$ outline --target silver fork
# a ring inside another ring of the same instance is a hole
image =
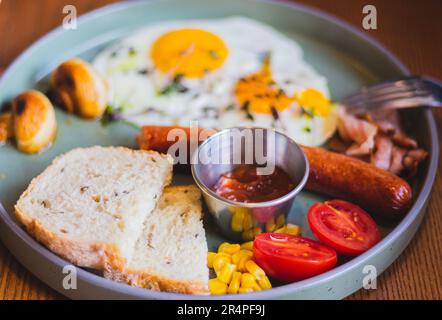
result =
[[[362,113],[376,109],[392,109],[409,108],[427,106],[435,107],[442,106],[442,82],[425,76],[412,76],[393,81],[389,81],[367,87],[355,94],[345,97],[341,102],[346,108],[349,113],[357,114]]]

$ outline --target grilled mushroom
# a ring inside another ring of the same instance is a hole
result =
[[[55,138],[57,129],[55,113],[53,106],[47,97],[39,91],[31,90],[22,93],[13,99],[12,106],[14,131],[17,147],[21,151],[27,153],[36,153],[49,146]]]
[[[93,119],[102,116],[105,110],[107,102],[107,86],[105,82],[93,69],[88,63],[80,59],[75,58],[63,62],[53,73],[51,79],[51,93],[54,98],[54,102],[63,106],[69,112],[74,112],[84,118]]]
[[[2,112],[4,113],[0,113],[0,146],[4,144],[8,139],[13,137],[13,129],[11,112]]]

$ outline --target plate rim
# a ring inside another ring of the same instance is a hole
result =
[[[130,286],[109,280],[77,267],[77,273],[78,279],[95,284],[107,290],[122,294],[127,294],[141,298],[160,299],[240,299],[263,299],[276,298],[289,295],[295,291],[306,289],[325,283],[351,270],[355,269],[366,261],[375,256],[392,243],[415,222],[428,201],[437,172],[439,154],[437,128],[431,108],[423,110],[430,134],[430,153],[428,169],[423,181],[422,188],[413,205],[398,225],[384,238],[375,246],[366,252],[339,266],[325,273],[299,282],[291,283],[265,291],[226,296],[207,296],[160,292]],[[369,35],[362,32],[349,23],[333,15],[303,4],[295,3],[284,0],[249,0],[283,7],[311,14],[350,32],[356,37],[360,38],[380,52],[386,57],[405,75],[410,75],[410,71],[394,54],[378,41]],[[35,240],[14,221],[0,202],[0,217],[3,223],[31,249],[61,269],[70,263],[53,253]],[[10,72],[37,47],[43,45],[57,35],[66,31],[60,26],[41,37],[22,52],[8,67],[0,79],[0,87],[9,76]],[[119,2],[102,7],[81,15],[77,20],[78,24],[108,13],[130,7],[162,0],[137,0],[129,2]],[[414,238],[414,233],[410,240]]]

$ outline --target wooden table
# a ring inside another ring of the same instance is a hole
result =
[[[442,4],[440,0],[388,0],[342,0],[338,1],[320,0],[302,0],[301,2],[324,10],[346,20],[362,30],[362,7],[367,4],[375,4],[378,14],[378,30],[364,31],[376,38],[395,53],[415,74],[426,74],[442,79],[442,30],[440,19]],[[353,299],[442,299],[442,178],[439,174],[434,187],[426,216],[416,236],[398,260],[379,277],[377,290],[361,290],[348,298]],[[2,0],[0,6],[0,67],[5,67],[21,52],[38,38],[61,23],[63,18],[62,9],[65,4],[75,4],[78,15],[116,0]],[[57,299],[62,297],[44,284],[22,267],[8,252],[4,246],[0,243],[0,299]],[[442,111],[435,112],[439,127],[442,123]],[[439,164],[439,173],[442,167],[442,160]],[[438,138],[442,141],[441,133]]]

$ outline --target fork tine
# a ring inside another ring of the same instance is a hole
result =
[[[345,104],[350,107],[354,106],[355,107],[363,105],[370,105],[377,104],[388,103],[391,101],[397,100],[401,100],[415,98],[432,98],[431,94],[425,93],[417,94],[413,93],[409,93],[407,94],[399,94],[401,95],[394,94],[389,96],[377,98],[378,99],[368,99],[362,100],[355,102],[351,105],[349,105]]]
[[[344,98],[341,102],[347,109],[351,113],[359,113],[381,108],[392,109],[422,106],[442,106],[442,83],[431,78],[423,76],[424,77],[410,77],[395,81],[386,82],[368,87],[362,90],[362,92]]]
[[[411,97],[416,96],[431,96],[431,93],[426,90],[410,90],[406,91],[394,91],[386,93],[375,95],[367,94],[369,95],[362,95],[349,97],[344,99],[342,103],[349,106],[358,104],[363,103],[367,101],[370,101],[374,103],[378,103],[383,101],[387,101],[395,99],[402,99]]]
[[[417,93],[424,92],[428,92],[425,85],[421,81],[417,82],[410,82],[400,86],[390,83],[390,85],[384,85],[380,88],[370,87],[363,91],[357,94],[349,96],[344,99],[346,103],[352,103],[359,100],[370,99],[387,95],[394,94],[406,93],[411,92]]]
[[[423,84],[423,79],[420,77],[408,77],[406,78],[401,79],[394,81],[387,81],[372,85],[363,89],[363,91],[366,90],[379,90],[385,88],[389,88],[393,86],[396,87],[402,87],[417,84],[415,83]]]
[[[434,105],[434,97],[430,95],[423,95],[419,96],[411,95],[413,96],[396,99],[392,99],[376,101],[370,100],[366,100],[362,102],[352,105],[346,105],[348,113],[354,114],[363,113],[371,110],[378,109],[388,109],[407,108],[419,106],[430,106]]]

